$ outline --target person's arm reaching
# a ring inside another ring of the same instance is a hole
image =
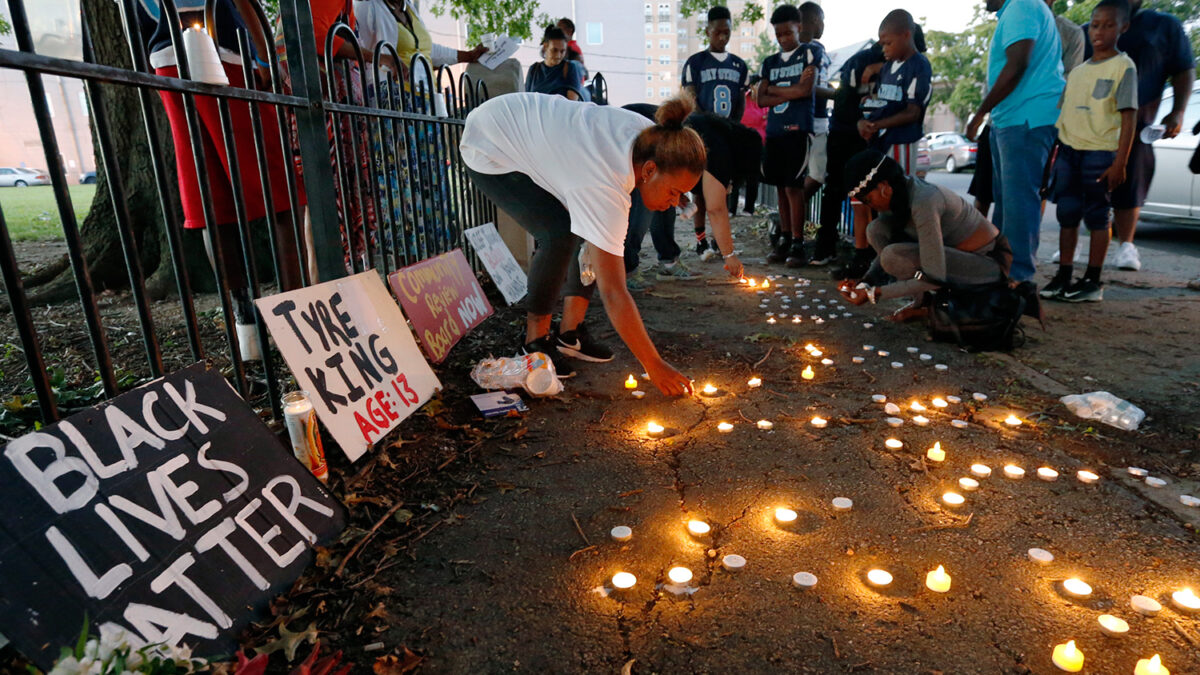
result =
[[[1168,139],[1176,137],[1181,132],[1184,114],[1190,98],[1195,80],[1195,73],[1194,68],[1189,68],[1176,74],[1171,78],[1174,95],[1174,103],[1171,111],[1162,120],[1162,124],[1166,127],[1164,137]]]
[[[728,191],[713,175],[706,170],[701,177],[701,188],[706,208],[706,216],[712,228],[712,232],[725,262],[724,266],[730,275],[736,279],[741,279],[743,272],[743,267],[734,250],[730,219],[727,205]]]
[[[976,142],[984,117],[1010,94],[1012,93],[1020,82],[1028,67],[1035,41],[1030,39],[1017,41],[1005,49],[1006,63],[998,75],[994,85],[988,93],[969,123],[966,131],[968,139]]]
[[[615,330],[644,368],[654,385],[663,393],[670,396],[692,393],[691,381],[663,360],[649,337],[633,299],[626,286],[624,258],[601,250],[589,243],[584,243],[591,248],[590,252],[596,274],[596,283],[607,314]]]

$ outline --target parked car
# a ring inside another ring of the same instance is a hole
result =
[[[943,167],[947,172],[956,173],[964,168],[974,166],[976,162],[977,150],[977,144],[970,141],[960,134],[949,132],[941,132],[927,135],[924,139],[928,142],[931,167]]]
[[[0,187],[24,187],[32,185],[45,185],[50,183],[49,175],[45,172],[31,169],[12,167],[0,167]]]
[[[95,184],[97,180],[96,173],[95,171],[89,171],[81,174],[80,179],[80,184]]]
[[[924,179],[931,167],[929,145],[930,144],[923,138],[918,141],[917,160],[915,174],[920,178]]]
[[[1194,87],[1184,117],[1181,134],[1174,139],[1160,139],[1152,144],[1156,165],[1154,177],[1147,194],[1146,202],[1142,210],[1143,215],[1188,219],[1200,221],[1200,177],[1189,170],[1188,164],[1200,140],[1192,131],[1200,120],[1200,83]],[[1160,117],[1173,107],[1173,92],[1169,87],[1164,94],[1160,108]]]

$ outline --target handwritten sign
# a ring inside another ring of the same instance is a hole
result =
[[[421,354],[404,317],[375,271],[368,272],[256,300],[269,330],[301,388],[307,391],[321,421],[352,462],[358,459],[376,442],[431,398],[441,385]]]
[[[453,346],[469,331],[494,313],[460,248],[450,252],[396,271],[389,276],[389,283],[408,317],[426,354],[436,363],[443,361]]]
[[[189,644],[201,657],[232,653],[238,632],[311,562],[311,545],[332,539],[344,528],[344,510],[217,373],[195,365],[8,443],[0,453],[0,508],[4,512],[0,538],[0,629],[27,658],[48,671],[62,646],[74,646],[86,616],[93,635],[106,623],[149,643]]]
[[[503,241],[493,222],[465,230],[464,234],[480,258],[492,279],[501,292],[507,302],[511,305],[522,299],[527,294],[527,277]]]

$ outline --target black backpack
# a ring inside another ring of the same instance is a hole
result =
[[[954,343],[970,351],[1010,351],[1024,343],[1024,333],[1020,326],[1021,317],[1028,315],[1041,320],[1041,308],[1035,284],[1029,281],[1014,284],[1005,280],[986,286],[959,287],[946,285],[933,292],[928,320],[932,338],[937,341]]]

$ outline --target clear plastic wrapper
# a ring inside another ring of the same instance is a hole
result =
[[[477,364],[471,373],[472,379],[481,387],[488,390],[512,389],[520,387],[533,396],[551,396],[563,392],[563,386],[556,373],[553,363],[545,353],[535,352],[531,354],[512,357],[488,358]]]

